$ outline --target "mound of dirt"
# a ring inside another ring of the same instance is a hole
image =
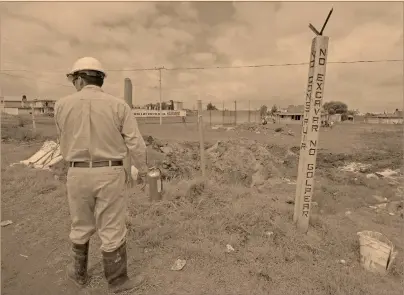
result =
[[[207,170],[210,178],[214,179],[220,183],[233,184],[235,183],[250,187],[259,187],[269,182],[273,184],[284,181],[285,177],[292,177],[295,173],[295,165],[290,163],[297,163],[297,155],[291,151],[279,146],[262,144],[252,140],[242,138],[234,140],[219,141],[212,145],[206,144],[205,149],[207,166]],[[199,147],[199,143],[195,142],[184,142],[169,144],[155,139],[150,136],[145,136],[145,142],[153,151],[164,155],[164,159],[159,163],[161,167],[164,178],[167,179],[197,176],[200,172]]]
[[[286,148],[277,145],[263,144],[251,139],[240,138],[231,140],[219,141],[214,144],[205,144],[206,169],[210,179],[223,184],[237,184],[246,187],[255,187],[259,189],[284,182],[292,183],[290,179],[296,178],[298,154]],[[161,169],[164,180],[181,179],[188,179],[200,176],[200,159],[199,142],[177,142],[169,143],[155,138],[151,136],[143,136],[148,150],[148,160]],[[51,167],[57,178],[63,181],[66,177],[68,165],[63,161]]]

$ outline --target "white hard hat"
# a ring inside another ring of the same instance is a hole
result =
[[[67,77],[71,77],[73,75],[78,72],[85,71],[96,71],[102,73],[106,78],[106,74],[100,62],[96,59],[92,57],[84,57],[79,59],[78,59],[74,64],[71,70],[67,75]]]

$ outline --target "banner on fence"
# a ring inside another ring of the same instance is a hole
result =
[[[155,117],[159,117],[160,115],[160,111],[158,110],[137,109],[132,109],[133,113],[136,117],[142,118]],[[161,116],[164,117],[185,117],[186,115],[186,111],[184,110],[162,110],[161,112]]]

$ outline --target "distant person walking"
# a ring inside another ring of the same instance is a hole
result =
[[[143,176],[146,171],[145,155],[146,147],[138,128],[137,122],[129,106],[124,100],[105,93],[102,88],[106,74],[98,60],[90,57],[85,57],[76,61],[71,71],[67,76],[76,88],[77,92],[57,101],[55,105],[55,119],[60,141],[62,157],[70,164],[67,176],[67,194],[72,224],[69,238],[72,242],[72,261],[67,270],[67,277],[79,287],[84,287],[88,281],[87,267],[88,263],[89,242],[92,235],[97,231],[102,243],[101,249],[103,258],[104,273],[110,290],[115,293],[133,289],[141,284],[144,280],[140,275],[131,281],[127,274],[126,229],[127,198],[123,193],[128,175],[123,166],[123,160],[129,151],[131,158]]]

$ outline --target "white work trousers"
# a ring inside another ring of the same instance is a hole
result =
[[[72,221],[70,236],[70,240],[76,244],[85,244],[97,230],[102,243],[101,250],[107,252],[111,252],[117,249],[125,242],[127,230],[126,225],[127,197],[124,193],[126,176],[126,172],[121,165],[116,167],[107,167],[85,168],[77,167],[69,168],[67,176],[67,190],[70,213]]]

